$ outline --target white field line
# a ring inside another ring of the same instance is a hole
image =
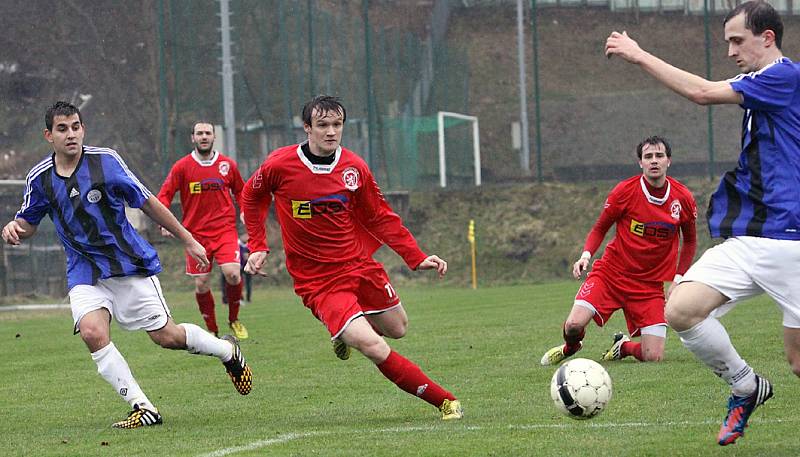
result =
[[[634,422],[612,423],[599,423],[580,421],[572,421],[556,424],[525,424],[500,426],[466,426],[450,430],[450,432],[465,431],[476,431],[496,429],[528,430],[539,429],[598,428],[636,428],[659,427],[686,427],[712,425],[717,425],[720,421],[715,418],[702,421]],[[226,448],[208,453],[198,455],[198,457],[221,457],[245,451],[251,451],[279,444],[310,437],[331,435],[340,431],[314,431],[316,432],[292,433],[286,433],[275,438],[256,441],[246,445]],[[352,432],[358,435],[371,434],[396,433],[427,432],[445,430],[440,426],[411,426],[405,427],[359,430]],[[793,419],[774,419],[760,420],[754,419],[750,423],[761,424],[772,424],[798,422]]]
[[[4,305],[0,306],[0,312],[7,311],[16,311],[39,310],[44,310],[67,309],[71,308],[69,304],[26,304],[24,305]]]

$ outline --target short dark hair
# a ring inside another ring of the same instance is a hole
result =
[[[302,117],[304,125],[311,125],[312,121],[311,117],[314,110],[316,110],[321,113],[334,112],[341,112],[343,118],[343,122],[346,121],[346,111],[339,98],[337,97],[325,95],[319,95],[305,104],[302,111]]]
[[[83,123],[82,117],[78,108],[68,102],[62,101],[58,101],[46,109],[45,118],[46,129],[52,131],[54,116],[69,116],[77,114],[82,125]]]
[[[725,24],[730,20],[741,13],[745,13],[745,28],[751,31],[755,35],[760,35],[767,30],[772,30],[775,35],[775,42],[778,49],[781,49],[782,44],[783,26],[782,20],[778,12],[768,3],[762,0],[746,1],[738,5],[727,14],[724,20],[723,24]]]
[[[192,135],[195,133],[196,127],[199,124],[208,124],[212,126],[212,133],[214,133],[214,123],[206,120],[199,120],[195,122],[192,127]]]
[[[645,145],[650,145],[654,146],[659,144],[663,144],[665,149],[666,156],[671,159],[671,146],[665,138],[656,135],[643,139],[637,146],[636,150],[638,158],[641,160],[642,158],[643,149]]]

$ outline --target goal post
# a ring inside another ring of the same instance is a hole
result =
[[[450,117],[470,122],[472,125],[474,170],[475,183],[476,187],[481,185],[481,170],[480,147],[478,121],[478,117],[452,112],[440,111],[437,113],[438,135],[438,145],[440,184],[442,188],[447,187],[446,168],[445,121],[445,117]]]

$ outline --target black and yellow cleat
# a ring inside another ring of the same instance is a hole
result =
[[[621,332],[618,332],[613,335],[612,344],[610,348],[602,354],[601,359],[603,361],[611,361],[623,359],[622,358],[621,350],[623,343],[631,341],[629,337]]]
[[[251,369],[247,364],[241,351],[238,341],[234,336],[228,335],[224,335],[221,339],[228,341],[233,345],[233,357],[228,361],[223,363],[230,378],[236,389],[241,395],[245,395],[249,394],[252,388],[252,381],[253,377]]]
[[[332,341],[333,350],[337,358],[344,360],[349,360],[351,353],[351,348],[347,345],[341,340],[341,339],[337,338]]]
[[[112,428],[127,429],[133,429],[142,427],[162,424],[162,416],[157,411],[153,411],[146,409],[142,409],[136,404],[133,411],[131,411],[126,419],[112,424]]]

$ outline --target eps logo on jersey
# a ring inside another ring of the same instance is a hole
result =
[[[291,200],[292,208],[292,214],[294,218],[303,219],[311,219],[314,215],[333,214],[339,213],[347,209],[348,199],[345,195],[334,194],[307,201],[305,200]]]
[[[189,188],[190,194],[199,194],[203,192],[216,191],[221,191],[224,187],[224,183],[222,179],[218,178],[208,178],[202,180],[198,182],[189,182]]]
[[[664,222],[640,222],[632,218],[630,226],[630,232],[637,236],[644,237],[662,239],[670,238],[673,234],[676,228],[672,225]]]

